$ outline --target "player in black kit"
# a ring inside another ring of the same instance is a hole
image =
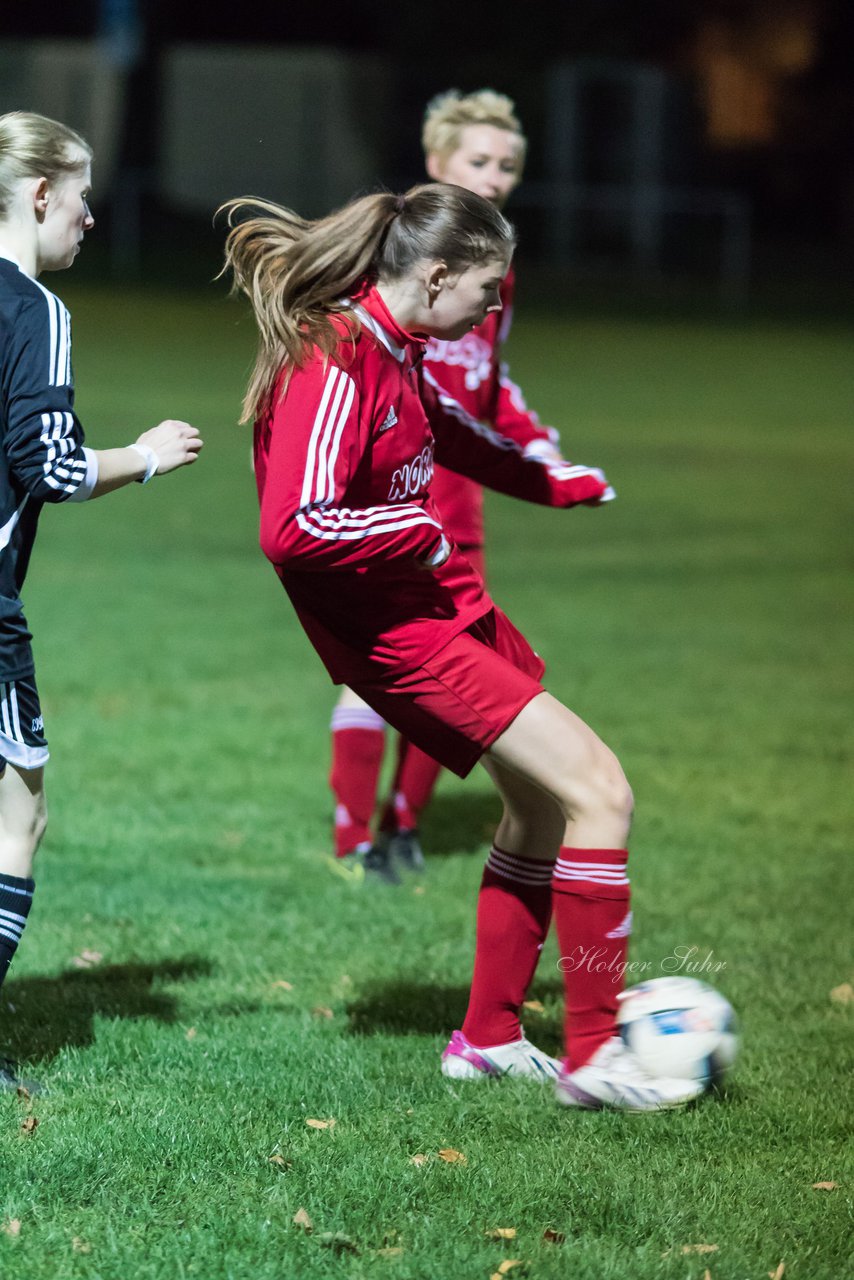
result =
[[[33,896],[32,862],[47,822],[43,775],[48,752],[35,678],[30,636],[19,597],[44,502],[84,502],[136,481],[141,483],[195,461],[203,444],[197,430],[185,422],[168,420],[145,432],[129,447],[95,451],[84,446],[84,433],[74,410],[70,322],[66,307],[36,279],[43,272],[71,267],[86,233],[95,224],[88,205],[92,153],[87,143],[66,126],[32,113],[15,112],[0,116],[0,985],[23,933]],[[19,1086],[13,1064],[0,1059],[0,1089]]]

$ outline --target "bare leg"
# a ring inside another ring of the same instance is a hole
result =
[[[337,709],[347,709],[370,710],[368,704],[357,694],[347,686],[342,686],[341,690],[336,706]]]
[[[34,857],[47,825],[47,811],[44,787],[44,768],[25,770],[9,764],[0,778],[0,873],[22,878],[28,878],[32,872]]]
[[[553,797],[521,775],[512,771],[489,754],[482,758],[481,763],[494,782],[502,798],[504,809],[495,837],[495,845],[509,853],[532,859],[553,863],[563,842],[566,821],[559,805]]]
[[[546,793],[559,807],[565,825],[561,844],[578,848],[624,848],[628,836],[632,809],[631,791],[616,757],[582,720],[548,693],[542,693],[530,702],[487,752],[485,763],[494,761],[505,770]]]
[[[43,782],[43,768],[23,771],[8,763],[0,779],[0,985],[3,981],[24,930],[32,901],[34,887],[31,875],[35,853],[46,826],[46,810]],[[0,1089],[15,1088],[17,1079],[7,1063],[0,1061]]]

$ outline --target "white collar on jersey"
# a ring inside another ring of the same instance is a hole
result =
[[[373,317],[367,310],[358,303],[350,303],[353,310],[357,315],[361,323],[382,343],[398,362],[404,362],[406,351],[393,342],[391,338],[380,322]]]

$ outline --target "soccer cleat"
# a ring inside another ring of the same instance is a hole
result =
[[[379,844],[369,845],[365,844],[343,856],[328,860],[335,873],[343,878],[355,883],[369,882],[373,884],[382,883],[395,886],[400,884],[400,878],[392,860],[388,848]]]
[[[43,1087],[35,1080],[22,1077],[18,1075],[18,1064],[9,1059],[0,1058],[0,1092],[13,1092],[25,1095],[35,1095],[43,1093]]]
[[[458,1080],[482,1080],[492,1077],[530,1078],[545,1083],[555,1079],[561,1066],[560,1062],[541,1051],[523,1036],[520,1040],[486,1048],[477,1048],[469,1043],[461,1031],[455,1030],[442,1055],[441,1068],[443,1076]]]
[[[659,1111],[682,1107],[698,1098],[705,1091],[703,1081],[654,1076],[645,1071],[635,1057],[624,1045],[621,1039],[615,1036],[602,1045],[585,1065],[570,1073],[562,1065],[555,1083],[556,1099],[564,1105],[592,1109],[607,1107],[634,1112]]]
[[[425,866],[425,860],[417,829],[399,829],[386,837],[392,859],[405,871],[415,873],[423,873]]]
[[[390,885],[400,885],[400,879],[392,859],[390,851],[375,843],[363,856],[363,863],[366,879],[370,881],[378,881]]]

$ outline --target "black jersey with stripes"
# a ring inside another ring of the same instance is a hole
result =
[[[75,413],[71,360],[70,316],[61,301],[7,257],[0,255],[0,682],[33,673],[31,638],[19,598],[44,502],[81,501],[90,496],[96,473],[90,451],[84,448],[83,430]]]

